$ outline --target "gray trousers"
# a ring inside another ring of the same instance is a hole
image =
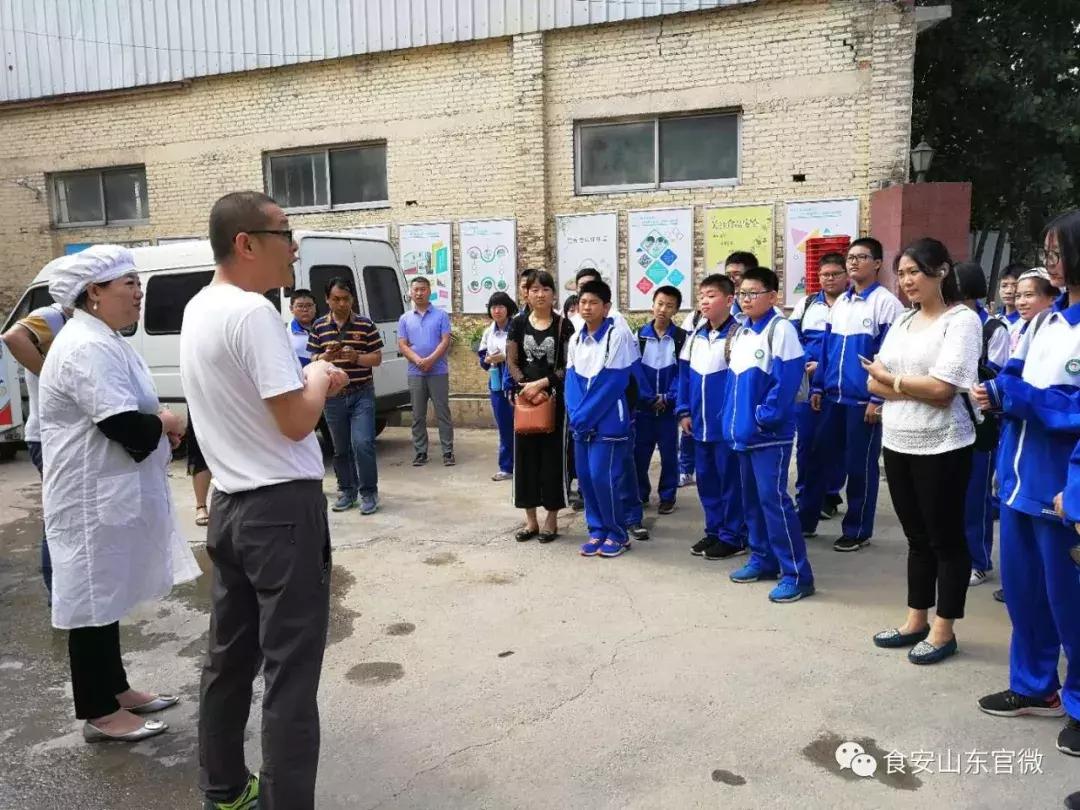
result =
[[[331,558],[327,505],[320,480],[295,481],[236,494],[213,493],[206,547],[212,564],[212,599],[208,651],[200,683],[199,736],[200,787],[211,801],[230,802],[243,790],[250,776],[244,758],[244,738],[252,697],[252,682],[262,663],[265,684],[262,723],[262,758],[259,805],[262,810],[310,810],[313,806],[320,741],[319,713],[316,699],[327,633]]]
[[[433,403],[439,426],[439,435],[443,456],[453,452],[453,427],[449,403],[449,378],[447,374],[420,377],[411,375],[408,379],[411,400],[412,418],[412,436],[415,453],[428,453],[427,416],[428,399]]]

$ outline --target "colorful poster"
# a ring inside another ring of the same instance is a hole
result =
[[[793,307],[805,293],[805,243],[807,239],[828,236],[848,235],[853,239],[859,236],[859,205],[857,199],[787,203],[786,208],[785,227],[784,304]]]
[[[515,281],[517,256],[516,249],[516,220],[512,219],[464,221],[459,223],[463,309],[464,313],[486,313],[488,300],[494,292],[501,291],[516,299]]]
[[[618,296],[618,218],[616,212],[578,215],[560,215],[555,218],[559,297],[560,302],[575,291],[575,276],[580,269],[589,268],[598,270],[603,280],[612,288],[614,301]]]
[[[723,272],[726,257],[736,251],[748,251],[753,253],[762,265],[773,267],[774,260],[773,239],[773,205],[768,205],[707,208],[705,212],[705,274]]]
[[[652,305],[652,296],[657,286],[671,285],[680,289],[685,303],[691,301],[693,257],[692,220],[692,208],[628,211],[628,253],[629,311],[649,310]]]
[[[399,245],[402,269],[407,282],[418,276],[427,277],[431,284],[431,304],[445,311],[452,312],[452,232],[450,223],[402,224],[399,229]]]
[[[379,225],[359,226],[352,228],[348,228],[343,232],[363,238],[379,239],[389,241],[389,225],[384,224]]]

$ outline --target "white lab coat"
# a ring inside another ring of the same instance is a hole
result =
[[[53,564],[52,622],[59,629],[108,625],[121,619],[137,604],[165,596],[175,584],[196,578],[201,570],[177,529],[167,481],[170,447],[164,435],[154,453],[137,464],[120,444],[107,438],[95,425],[107,417],[132,410],[157,414],[160,404],[147,365],[126,341],[97,318],[78,309],[49,350],[40,378],[39,397],[44,468],[43,499],[46,533]]]

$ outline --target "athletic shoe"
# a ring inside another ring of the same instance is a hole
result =
[[[975,587],[984,583],[988,580],[989,572],[977,569],[972,569],[971,575],[969,581],[969,587]]]
[[[582,496],[577,493],[571,493],[569,500],[569,505],[574,512],[579,512],[584,510],[584,502]]]
[[[596,556],[599,552],[605,541],[600,539],[590,538],[588,541],[580,546],[580,554],[587,557]]]
[[[834,551],[841,552],[852,552],[857,551],[870,542],[869,538],[863,539],[859,539],[842,536],[835,541],[833,545]]]
[[[444,466],[453,466],[457,463],[454,455],[452,452],[443,454],[443,462]]]
[[[428,457],[427,453],[417,453],[414,458],[412,462],[412,466],[416,467],[426,465],[428,461]]]
[[[1069,794],[1064,801],[1065,810],[1080,810],[1080,791]]]
[[[1059,696],[1056,692],[1045,699],[1029,697],[1010,690],[1006,690],[1001,692],[985,696],[979,699],[978,703],[980,710],[991,715],[1005,717],[1029,716],[1060,717],[1066,715]]]
[[[492,482],[493,481],[499,482],[512,479],[513,477],[512,473],[507,472],[503,471],[499,471],[491,477]]]
[[[679,475],[679,480],[678,487],[684,487],[695,484],[694,474],[690,473],[684,473]]]
[[[711,545],[720,542],[719,539],[713,536],[705,536],[694,544],[691,549],[691,554],[695,556],[703,556],[706,549]]]
[[[340,494],[335,502],[331,507],[333,512],[342,512],[352,508],[357,505],[357,500],[355,496],[348,496],[344,494]]]
[[[836,516],[838,512],[838,507],[830,504],[824,504],[820,511],[820,519],[830,519]]]
[[[959,649],[955,636],[942,646],[936,647],[925,639],[914,646],[908,653],[908,659],[911,663],[919,665],[928,665],[937,663],[957,653]]]
[[[633,524],[627,527],[627,532],[633,540],[646,541],[650,539],[649,531],[640,524]]]
[[[258,810],[259,783],[257,776],[251,775],[245,788],[239,797],[229,802],[216,802],[206,799],[204,803],[204,810]]]
[[[667,515],[672,514],[675,510],[675,501],[663,501],[659,503],[657,511],[659,515]]]
[[[768,599],[775,603],[788,603],[798,601],[814,594],[815,588],[813,583],[804,583],[796,585],[794,581],[786,580],[779,583],[769,594]]]
[[[730,574],[731,581],[738,583],[750,583],[765,580],[778,579],[778,572],[766,572],[758,566],[755,562],[751,561],[746,564],[734,572]]]
[[[360,511],[362,515],[370,515],[375,513],[378,508],[378,499],[377,495],[362,495],[360,503]]]
[[[608,539],[601,546],[598,553],[600,557],[611,558],[616,557],[629,550],[630,546],[629,542],[625,543],[620,543],[614,540]]]
[[[704,550],[703,556],[706,561],[717,561],[727,559],[747,553],[747,548],[738,546],[717,539],[716,542],[709,544]]]
[[[996,589],[992,595],[994,600],[1002,603],[1006,603],[1005,594],[1003,589]]]
[[[1070,716],[1065,726],[1059,734],[1057,741],[1057,747],[1059,751],[1071,756],[1080,756],[1080,721]]]

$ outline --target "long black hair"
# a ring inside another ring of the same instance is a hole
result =
[[[1080,209],[1075,209],[1056,216],[1047,226],[1043,237],[1052,232],[1056,235],[1066,285],[1073,287],[1080,286]]]
[[[960,290],[954,264],[944,244],[936,239],[925,237],[912,242],[902,253],[900,257],[907,257],[915,263],[919,271],[932,278],[939,278],[942,266],[948,269],[941,283],[941,294],[946,305],[956,304],[964,300]]]
[[[487,303],[487,311],[488,317],[494,319],[491,313],[494,306],[504,306],[507,311],[507,315],[508,319],[512,318],[518,313],[518,307],[515,301],[505,292],[497,291],[491,295]]]

